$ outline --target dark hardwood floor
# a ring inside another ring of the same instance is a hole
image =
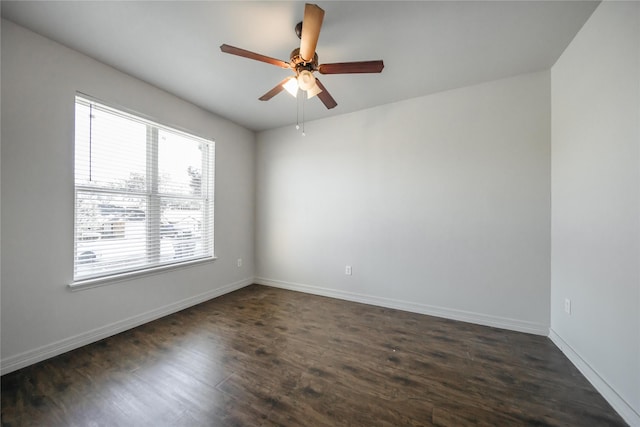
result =
[[[626,424],[548,338],[254,285],[2,377],[2,426],[323,426],[476,426],[610,426]]]

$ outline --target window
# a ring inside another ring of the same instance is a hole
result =
[[[145,119],[78,96],[75,105],[75,233],[74,282],[102,278],[182,263],[213,258],[213,212],[214,142]]]

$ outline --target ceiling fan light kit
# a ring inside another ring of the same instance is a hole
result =
[[[307,70],[302,70],[304,71],[299,72],[297,77],[298,85],[300,89],[306,91],[310,89],[315,86],[315,78],[311,72]]]
[[[307,98],[309,99],[317,95],[322,92],[322,91],[317,84],[316,85],[314,81],[314,85],[311,88],[307,90]]]
[[[300,40],[300,48],[294,49],[291,53],[289,62],[284,61],[225,44],[220,46],[222,52],[231,54],[263,62],[293,71],[296,75],[287,78],[258,99],[265,102],[284,90],[297,97],[298,88],[307,92],[307,98],[311,98],[317,95],[326,108],[330,109],[336,107],[337,103],[318,79],[312,74],[317,71],[322,74],[380,73],[384,67],[383,60],[335,63],[331,64],[318,64],[318,56],[316,52],[316,48],[324,16],[324,10],[314,4],[306,3],[305,7],[303,21],[297,24],[295,31]]]
[[[298,83],[296,78],[294,77],[289,77],[286,82],[282,85],[286,91],[292,95],[292,96],[297,97],[298,87]]]

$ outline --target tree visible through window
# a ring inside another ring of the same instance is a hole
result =
[[[76,99],[75,130],[75,240],[74,281],[108,276],[213,257],[213,198],[214,142],[148,120],[101,104],[79,95]]]

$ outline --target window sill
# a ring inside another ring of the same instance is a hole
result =
[[[217,258],[212,256],[211,258],[199,259],[178,264],[167,265],[129,272],[101,277],[75,281],[66,286],[72,291],[79,291],[126,281],[137,279],[143,277],[164,273],[166,272],[214,262]]]

